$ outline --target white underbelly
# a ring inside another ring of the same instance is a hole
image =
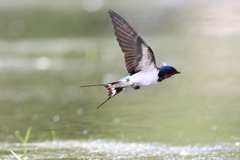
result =
[[[139,72],[129,77],[131,83],[138,86],[143,86],[152,85],[158,83],[158,70],[156,69],[157,70],[143,71]]]

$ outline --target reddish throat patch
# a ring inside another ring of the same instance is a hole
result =
[[[164,80],[165,79],[170,77],[175,74],[173,73],[169,74],[165,74],[164,76]]]

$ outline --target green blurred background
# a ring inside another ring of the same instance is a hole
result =
[[[15,142],[19,141],[13,134],[17,130],[24,134],[28,127],[32,127],[30,142],[38,142],[51,139],[51,130],[55,130],[58,139],[109,139],[139,142],[160,142],[179,145],[200,143],[211,144],[222,142],[234,143],[240,140],[240,65],[239,61],[240,57],[240,13],[238,1],[215,1],[167,0],[140,0],[121,1],[101,0],[85,0],[81,1],[73,0],[40,0],[5,1],[1,0],[0,6],[0,141]],[[80,88],[81,85],[96,84],[115,81],[127,75],[124,63],[123,55],[114,35],[113,28],[108,13],[109,9],[115,11],[127,20],[138,32],[153,50],[159,66],[165,60],[183,73],[153,86],[143,87],[139,90],[135,91],[128,89],[114,98],[99,109],[95,108],[107,98],[107,93],[103,87]]]

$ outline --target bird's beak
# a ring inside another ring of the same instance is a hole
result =
[[[182,72],[177,71],[176,74],[180,74]]]

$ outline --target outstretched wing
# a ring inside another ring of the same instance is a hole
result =
[[[111,10],[107,13],[109,13],[112,20],[112,24],[114,25],[115,34],[117,38],[117,40],[122,50],[125,54],[124,56],[125,60],[125,63],[127,70],[130,75],[132,75],[140,71],[150,69],[156,68],[156,64],[154,54],[152,50],[129,24],[129,23],[116,13]]]

